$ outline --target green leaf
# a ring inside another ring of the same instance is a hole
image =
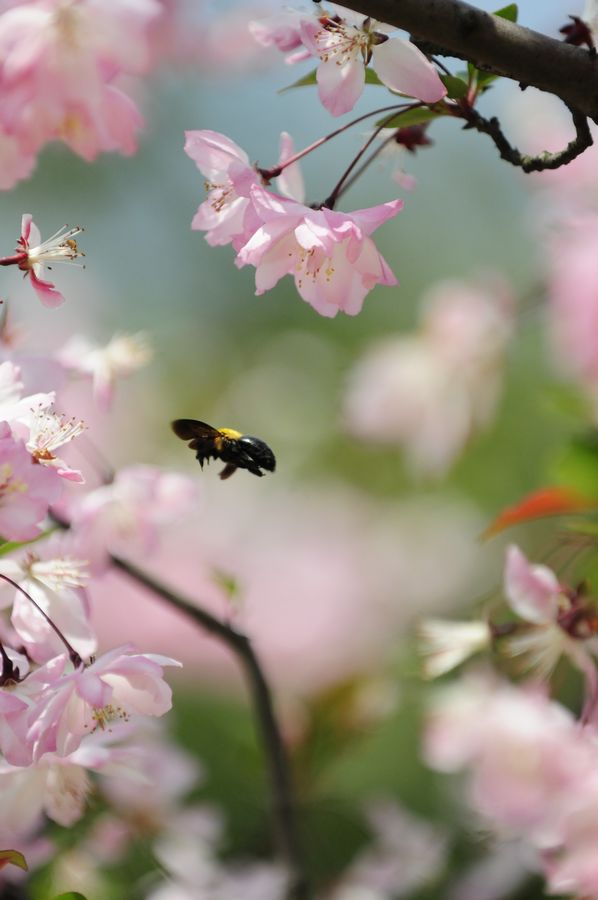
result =
[[[512,22],[517,22],[518,16],[518,8],[516,3],[512,3],[494,12],[493,15],[506,19]]]
[[[457,76],[449,75],[440,75],[441,79],[447,89],[448,95],[451,99],[461,99],[466,96],[469,88],[467,82]]]
[[[560,483],[578,491],[583,495],[590,498],[598,498],[598,430],[589,430],[573,439],[569,446],[554,463],[554,473]]]
[[[374,70],[366,67],[365,74],[365,83],[368,84],[383,86],[383,82],[379,78]]]
[[[388,121],[384,117],[375,123],[376,127],[384,126],[390,128],[398,128],[411,126],[426,123],[445,114],[428,108],[410,109],[398,114]]]
[[[0,868],[2,868],[6,865],[11,864],[16,866],[26,871],[28,870],[28,866],[24,856],[17,850],[0,850]]]
[[[314,69],[291,84],[278,90],[279,94],[295,88],[310,86],[317,84],[317,69]],[[382,86],[383,85],[374,70],[367,68],[365,70],[365,82],[366,84]]]
[[[86,900],[85,896],[78,892],[71,891],[69,892],[63,893],[54,897],[53,900]]]
[[[58,530],[58,526],[54,526],[28,541],[6,541],[2,542],[0,538],[0,557],[26,546],[33,544],[49,536]]]
[[[280,94],[295,88],[313,85],[317,84],[316,74],[318,69],[314,69],[291,84],[278,90],[279,95]]]

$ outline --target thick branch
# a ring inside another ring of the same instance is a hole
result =
[[[288,900],[309,900],[311,893],[305,874],[296,823],[290,769],[286,751],[274,711],[272,695],[252,646],[248,638],[191,601],[185,598],[130,562],[113,555],[111,560],[114,567],[168,603],[228,646],[243,666],[253,703],[264,748],[271,785],[273,813],[280,852],[289,869],[292,880]]]
[[[408,31],[417,39],[433,43],[450,54],[472,61],[476,66],[513,79],[525,86],[532,86],[560,97],[567,105],[593,119],[598,119],[598,58],[584,49],[567,44],[480,10],[460,0],[343,0],[343,5],[378,20]]]

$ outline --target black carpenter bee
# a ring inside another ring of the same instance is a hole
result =
[[[211,458],[222,460],[226,464],[220,475],[221,480],[228,478],[239,468],[243,468],[260,477],[264,474],[263,470],[274,472],[276,464],[275,456],[269,446],[263,441],[251,435],[245,435],[235,430],[227,428],[215,428],[203,422],[192,419],[177,419],[171,423],[174,433],[181,439],[189,442],[188,446],[196,452],[196,457],[201,466]]]

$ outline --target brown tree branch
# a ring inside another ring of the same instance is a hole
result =
[[[570,162],[592,145],[593,141],[586,116],[572,110],[572,118],[577,134],[562,151],[552,152],[545,151],[538,155],[524,155],[508,141],[501,128],[498,119],[494,117],[489,119],[482,116],[474,109],[469,109],[465,117],[467,122],[464,128],[471,128],[488,135],[499,150],[501,158],[527,173],[555,169]]]
[[[115,555],[111,555],[112,565],[130,579],[148,589],[202,628],[212,634],[229,647],[243,667],[249,688],[263,745],[271,788],[272,810],[277,841],[281,856],[287,865],[291,879],[287,900],[310,900],[312,895],[306,876],[297,827],[292,781],[287,753],[274,711],[272,695],[250,640],[243,634],[160,582],[139,567]]]
[[[170,588],[136,565],[116,555],[110,554],[110,560],[113,567],[166,602],[227,646],[238,659],[244,671],[251,696],[264,753],[270,785],[272,812],[276,841],[280,855],[288,870],[290,878],[287,900],[311,900],[312,893],[307,876],[298,831],[294,793],[289,761],[286,749],[275,714],[272,695],[258,659],[248,637],[200,606]],[[56,524],[65,529],[70,528],[70,521],[53,511],[51,517]]]
[[[461,0],[343,0],[343,5],[372,18],[406,30],[417,40],[433,43],[436,53],[441,52],[468,60],[478,67],[512,79],[525,86],[532,86],[555,95],[564,101],[568,106],[593,119],[598,121],[598,57],[591,55],[587,50],[567,44],[481,10]]]

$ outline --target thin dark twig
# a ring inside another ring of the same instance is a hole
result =
[[[292,877],[287,900],[308,900],[312,896],[305,871],[296,822],[292,780],[287,753],[275,714],[272,695],[250,640],[243,634],[163,584],[135,565],[113,554],[111,560],[113,566],[134,581],[166,601],[205,630],[217,637],[230,648],[239,660],[245,672],[264,748],[272,795],[272,811],[279,850],[289,869]]]
[[[385,118],[363,145],[343,174],[337,183],[329,196],[321,205],[332,210],[335,204],[342,192],[346,182],[357,164],[361,159],[382,130],[386,127],[396,118],[397,114],[394,113]],[[409,110],[415,109],[425,105],[421,103],[416,103],[406,108]]]
[[[574,126],[576,131],[576,135],[563,150],[553,153],[546,151],[535,156],[522,154],[519,150],[511,145],[504,134],[497,118],[486,119],[475,110],[470,108],[462,109],[453,114],[466,118],[466,127],[488,135],[496,146],[502,159],[521,169],[527,173],[548,170],[553,170],[569,163],[591,146],[593,142],[586,116],[575,110],[570,109]]]
[[[400,111],[412,108],[412,104],[408,103],[397,103],[376,109],[364,114],[349,122],[320,138],[275,166],[268,168],[256,166],[256,169],[261,176],[265,183],[269,183],[272,179],[280,176],[284,169],[296,162],[309,153],[314,151],[327,142],[333,139],[346,131],[355,125],[375,115],[392,110],[398,115]]]
[[[312,891],[306,873],[296,819],[294,792],[288,756],[275,713],[272,695],[258,659],[248,637],[192,601],[184,597],[134,564],[112,553],[109,560],[116,569],[157,596],[166,601],[206,631],[221,640],[236,656],[244,669],[252,700],[263,746],[271,793],[271,803],[275,837],[279,852],[289,871],[290,881],[287,900],[312,900]],[[51,518],[62,528],[70,529],[70,522],[53,510]]]
[[[83,661],[81,657],[53,621],[33,598],[24,588],[11,578],[3,573],[0,573],[0,578],[8,583],[25,596],[31,602],[60,640],[67,651],[71,662],[75,668],[81,666]]]
[[[347,192],[359,179],[370,165],[386,148],[390,144],[396,140],[396,130],[393,129],[393,133],[382,141],[379,145],[345,183],[342,189],[343,194]]]

